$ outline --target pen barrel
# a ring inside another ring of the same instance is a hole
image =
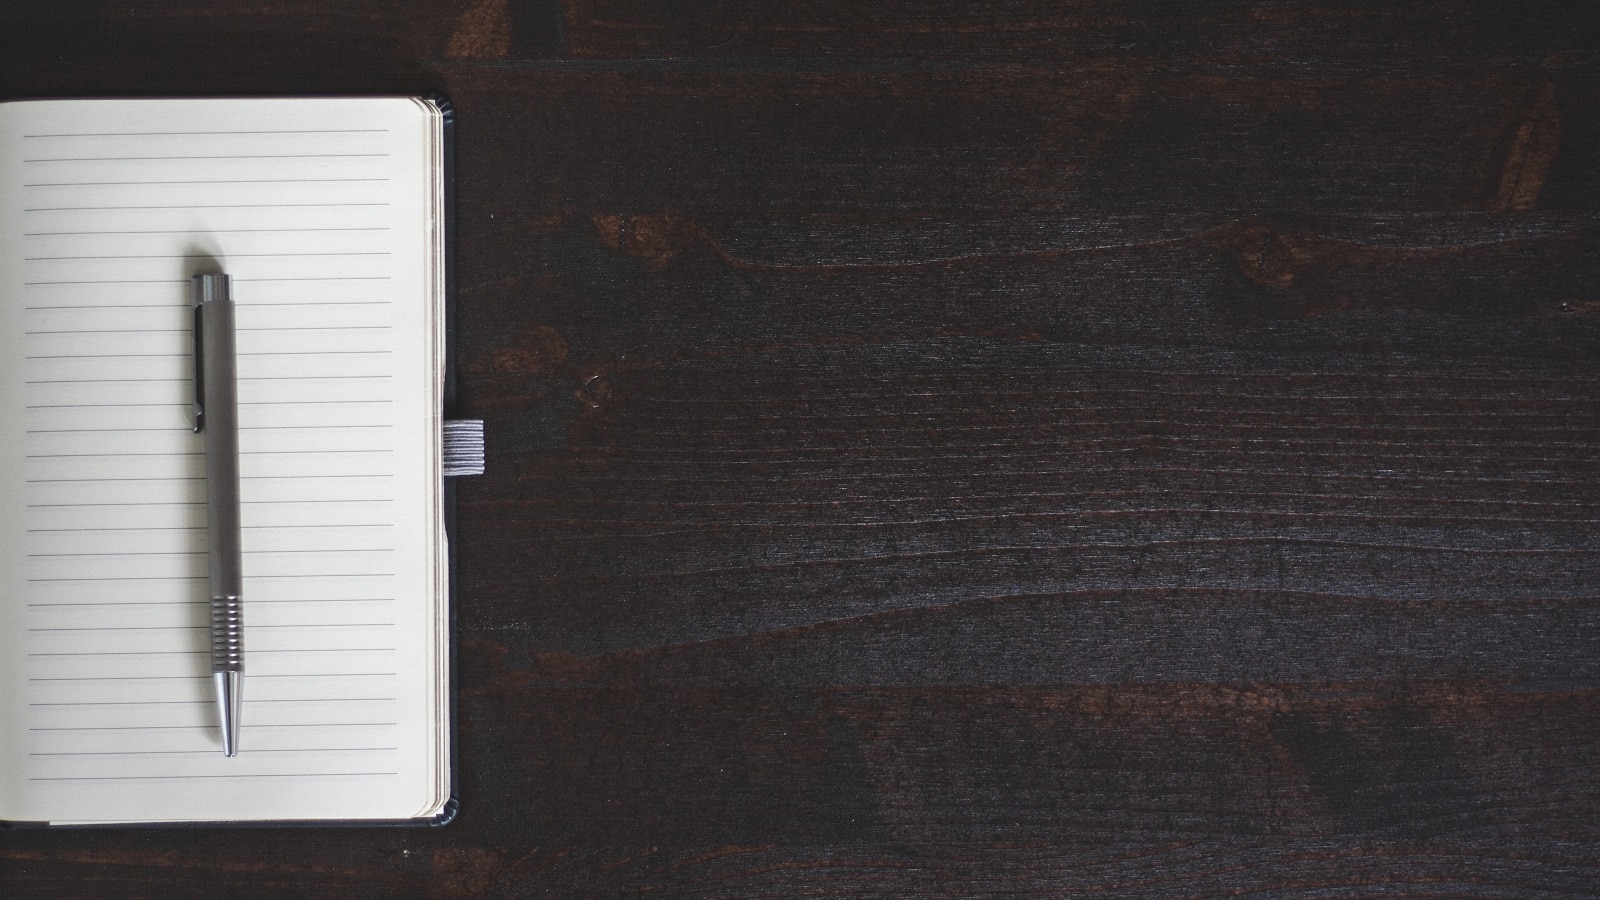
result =
[[[212,672],[242,671],[242,557],[240,513],[235,320],[228,275],[196,275],[195,290],[201,325],[200,379],[204,389],[204,424],[202,432],[205,448],[208,570],[211,602]]]

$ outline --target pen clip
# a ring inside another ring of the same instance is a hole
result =
[[[204,430],[204,406],[205,400],[204,377],[203,320],[203,302],[206,291],[202,280],[203,276],[196,276],[193,283],[194,287],[193,319],[192,326],[194,395],[192,407],[194,417],[193,432],[198,433]]]

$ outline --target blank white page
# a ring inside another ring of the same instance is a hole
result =
[[[438,502],[437,127],[433,109],[411,99],[25,101],[0,105],[0,271],[4,293],[0,319],[3,538],[0,543],[4,779],[0,815],[13,820],[76,821],[403,818],[436,811],[446,792],[442,703],[442,540]],[[244,570],[245,675],[241,753],[222,756],[209,673],[202,441],[191,429],[192,355],[188,278],[212,258],[231,276],[237,309]]]

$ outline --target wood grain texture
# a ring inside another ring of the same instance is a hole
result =
[[[1075,3],[541,0],[65,2],[0,7],[0,95],[445,91],[459,109],[459,348],[465,413],[487,419],[490,474],[462,486],[458,615],[462,816],[443,830],[0,833],[0,884],[16,896],[917,896],[1022,894],[1572,897],[1600,890],[1600,51],[1595,4],[1436,0],[1424,3],[1090,0]]]

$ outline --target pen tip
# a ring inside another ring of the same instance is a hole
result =
[[[240,713],[241,698],[240,693],[242,673],[238,671],[215,672],[213,678],[217,694],[217,704],[224,755],[231,758],[236,755],[239,743]]]

